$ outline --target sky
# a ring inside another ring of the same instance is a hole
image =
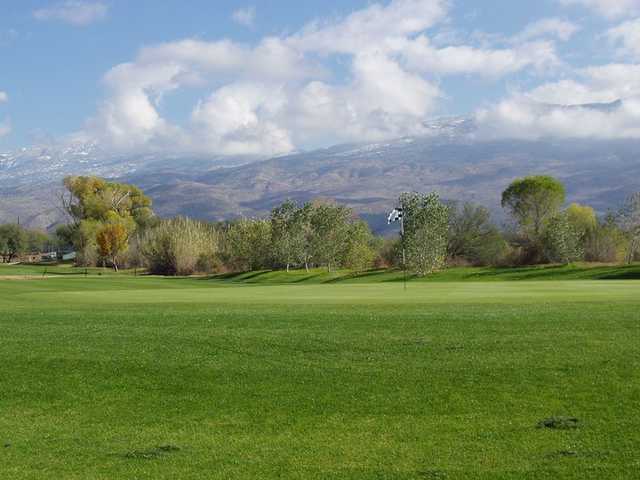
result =
[[[424,121],[438,117],[462,115],[475,117],[480,138],[640,138],[640,0],[383,0],[247,0],[135,0],[0,0],[0,151],[38,144],[93,141],[110,150],[129,152],[164,152],[211,155],[274,155],[350,142],[365,142],[425,133]],[[576,106],[620,101],[609,110]]]

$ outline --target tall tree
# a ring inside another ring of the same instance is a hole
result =
[[[344,254],[343,263],[345,267],[359,272],[363,271],[371,267],[376,256],[376,252],[373,247],[374,241],[373,235],[367,223],[360,220],[349,225]]]
[[[126,227],[121,223],[109,223],[101,226],[96,235],[96,239],[99,253],[103,258],[108,259],[116,272],[118,271],[118,261],[120,257],[128,249],[128,232]]]
[[[65,241],[71,240],[78,254],[78,261],[86,265],[95,263],[99,256],[97,238],[97,234],[108,224],[119,224],[125,228],[127,240],[137,230],[146,228],[152,225],[155,220],[151,207],[151,200],[137,187],[130,185],[112,182],[95,177],[79,177],[68,177],[63,180],[67,192],[61,196],[62,206],[72,220],[68,228],[59,230],[60,238]]]
[[[461,206],[457,203],[450,206],[450,216],[448,254],[450,258],[460,258],[477,265],[487,264],[496,262],[504,253],[507,246],[499,230],[491,221],[491,215],[488,209],[482,206],[470,203],[466,203]]]
[[[307,272],[309,271],[309,266],[313,257],[313,239],[314,237],[313,226],[311,222],[313,210],[313,204],[307,203],[297,210],[294,217],[294,221],[296,234],[293,239],[293,249],[296,253],[297,263],[304,265]]]
[[[629,240],[627,253],[626,257],[627,263],[631,263],[640,251],[640,191],[628,197],[619,213],[619,221],[622,229],[627,235]]]
[[[573,203],[566,208],[567,219],[572,226],[580,235],[585,236],[590,231],[596,228],[597,224],[597,217],[594,209],[588,206],[575,203]]]
[[[25,231],[19,224],[7,224],[5,225],[0,225],[0,255],[4,263],[11,263],[15,258],[23,253],[28,246],[28,239]]]
[[[535,243],[539,242],[549,220],[555,216],[565,201],[566,193],[564,185],[556,179],[550,176],[532,176],[514,180],[502,194],[502,206],[509,211],[518,223],[522,233],[530,242]]]
[[[109,182],[101,178],[84,176],[76,177],[71,176],[64,179],[64,184],[66,191],[61,200],[65,210],[76,224],[84,220],[106,221],[114,214],[122,218],[132,218],[137,225],[143,227],[153,222],[154,217],[151,208],[152,201],[136,186],[121,183]]]
[[[544,232],[543,243],[546,260],[556,263],[567,264],[584,259],[584,233],[579,230],[570,220],[569,213],[565,211],[559,213],[549,220]]]
[[[447,252],[449,219],[449,208],[442,202],[436,192],[425,195],[414,193],[407,193],[400,196],[400,203],[403,208],[405,236],[404,241],[406,252],[407,265],[419,276],[424,276],[438,270],[445,265]]]
[[[227,260],[235,269],[247,271],[252,270],[259,270],[270,267],[272,263],[271,232],[271,222],[267,220],[253,219],[241,219],[232,223],[224,234],[225,256]]]
[[[328,271],[332,271],[333,268],[339,266],[343,257],[347,243],[349,232],[349,224],[350,220],[353,216],[353,212],[348,208],[342,205],[322,202],[313,205],[310,219],[313,233],[312,245],[314,261],[318,263],[326,266]]]
[[[274,259],[277,264],[286,266],[286,271],[289,272],[291,264],[295,264],[300,256],[301,238],[303,233],[297,213],[299,209],[295,202],[288,200],[281,205],[273,209],[270,217],[271,225],[271,238],[274,254]]]

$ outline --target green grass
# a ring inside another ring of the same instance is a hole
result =
[[[367,276],[296,272],[289,275],[271,272],[198,279],[169,279],[129,275],[70,275],[70,266],[53,278],[24,280],[19,277],[42,275],[41,267],[1,267],[0,277],[9,278],[11,268],[23,268],[14,280],[0,280],[0,478],[15,479],[436,479],[640,479],[640,281],[618,279],[635,277],[638,268],[582,267],[512,271],[460,269],[444,272],[434,279],[412,281],[404,293],[398,272],[369,272]],[[561,429],[538,428],[540,422],[551,417],[577,417],[579,428]]]
[[[504,281],[541,280],[583,280],[594,279],[607,280],[640,279],[640,264],[628,265],[575,264],[566,266],[553,265],[497,268],[490,267],[482,268],[451,268],[424,278],[408,276],[408,282]],[[304,270],[280,271],[260,271],[235,274],[221,274],[212,276],[208,279],[223,282],[266,285],[300,283],[313,284],[336,283],[365,283],[398,282],[403,281],[404,276],[401,271],[384,269],[374,270],[358,273],[347,271],[328,272],[324,269],[314,269],[308,272]],[[94,268],[74,267],[70,264],[52,265],[0,265],[0,277],[7,276],[104,276],[116,275],[110,268]],[[123,270],[118,275],[133,275],[143,271]]]

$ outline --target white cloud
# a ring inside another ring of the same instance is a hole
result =
[[[60,21],[77,26],[85,26],[95,22],[106,18],[109,8],[107,4],[100,1],[78,0],[68,0],[55,4],[50,7],[36,10],[32,13],[37,20],[53,20]]]
[[[533,140],[544,138],[626,139],[631,138],[640,138],[640,101],[636,99],[628,100],[615,108],[601,109],[586,107],[564,107],[543,105],[532,102],[524,96],[508,99],[489,109],[480,110],[476,117],[480,127],[480,135],[487,137],[514,138]]]
[[[0,122],[0,138],[5,136],[9,134],[12,130],[10,122],[8,119],[6,119]],[[8,102],[9,98],[7,93],[3,91],[0,91],[0,104]]]
[[[619,47],[619,53],[622,55],[638,58],[640,58],[640,18],[628,21],[616,27],[608,30],[607,35],[613,44]]]
[[[247,27],[251,27],[254,25],[256,17],[256,9],[253,5],[248,7],[239,9],[233,12],[232,18],[235,22],[239,24]]]
[[[545,18],[527,25],[523,31],[513,39],[517,42],[526,42],[536,38],[552,36],[564,41],[569,40],[574,34],[580,30],[579,26],[569,21],[557,18]]]
[[[12,128],[10,123],[8,119],[3,120],[5,121],[0,122],[0,138],[5,136],[11,133]]]
[[[439,86],[444,75],[474,74],[495,78],[527,69],[545,70],[559,65],[554,43],[544,36],[569,37],[569,24],[548,23],[530,31],[524,40],[498,48],[470,45],[436,46],[429,40],[430,29],[447,19],[449,0],[393,0],[385,4],[374,4],[340,19],[312,22],[293,35],[265,38],[253,46],[227,40],[209,41],[189,39],[148,46],[142,49],[133,61],[115,66],[103,77],[108,95],[96,114],[87,124],[84,136],[95,137],[112,147],[126,149],[166,149],[213,153],[271,155],[288,152],[295,148],[319,146],[344,141],[377,140],[422,132],[423,120],[435,112],[443,94]],[[163,112],[163,99],[173,92],[187,88],[207,89],[207,93],[192,109],[190,121],[182,125],[173,124]],[[337,61],[348,73],[340,79],[330,75]]]
[[[526,94],[531,99],[537,102],[564,105],[574,105],[592,103],[608,103],[623,99],[629,99],[640,95],[640,65],[630,64],[611,64],[601,66],[585,68],[577,71],[577,79],[564,80],[557,82],[543,84]]]
[[[340,21],[328,22],[315,21],[308,25],[297,34],[288,40],[299,49],[305,51],[354,54],[372,48],[393,48],[393,42],[426,30],[445,18],[449,4],[449,0],[394,0],[385,6],[376,3],[364,9],[355,12]]]
[[[293,146],[288,130],[282,127],[278,119],[286,105],[287,100],[285,94],[267,86],[253,83],[238,83],[218,89],[207,99],[198,104],[192,114],[192,120],[195,126],[196,136],[205,143],[208,150],[228,154],[274,155],[291,151]]]
[[[544,84],[528,92],[516,93],[494,106],[484,108],[477,112],[476,117],[481,128],[480,135],[488,137],[537,139],[547,137],[609,139],[640,138],[640,65],[624,64],[611,64],[602,66],[585,68],[577,72],[577,79],[570,79]]]
[[[513,48],[493,49],[478,48],[464,45],[435,48],[424,35],[408,41],[402,53],[408,65],[423,72],[435,72],[443,74],[459,74],[472,73],[492,77],[496,77],[514,73],[529,67],[542,68],[557,66],[560,62],[556,55],[554,46],[551,42],[541,41],[524,43]]]
[[[562,5],[569,6],[578,5],[588,8],[605,17],[611,19],[620,18],[638,13],[640,12],[640,0],[558,0]]]

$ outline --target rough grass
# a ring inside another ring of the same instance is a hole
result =
[[[640,468],[640,282],[603,279],[607,266],[597,274],[570,281],[576,271],[545,281],[494,282],[457,280],[453,277],[484,279],[479,270],[444,272],[441,281],[414,281],[405,293],[394,272],[381,274],[322,284],[283,285],[282,274],[270,272],[226,278],[188,279],[120,276],[60,276],[41,281],[0,281],[0,478],[15,479],[283,479],[634,479]],[[533,274],[534,280],[551,278]]]

